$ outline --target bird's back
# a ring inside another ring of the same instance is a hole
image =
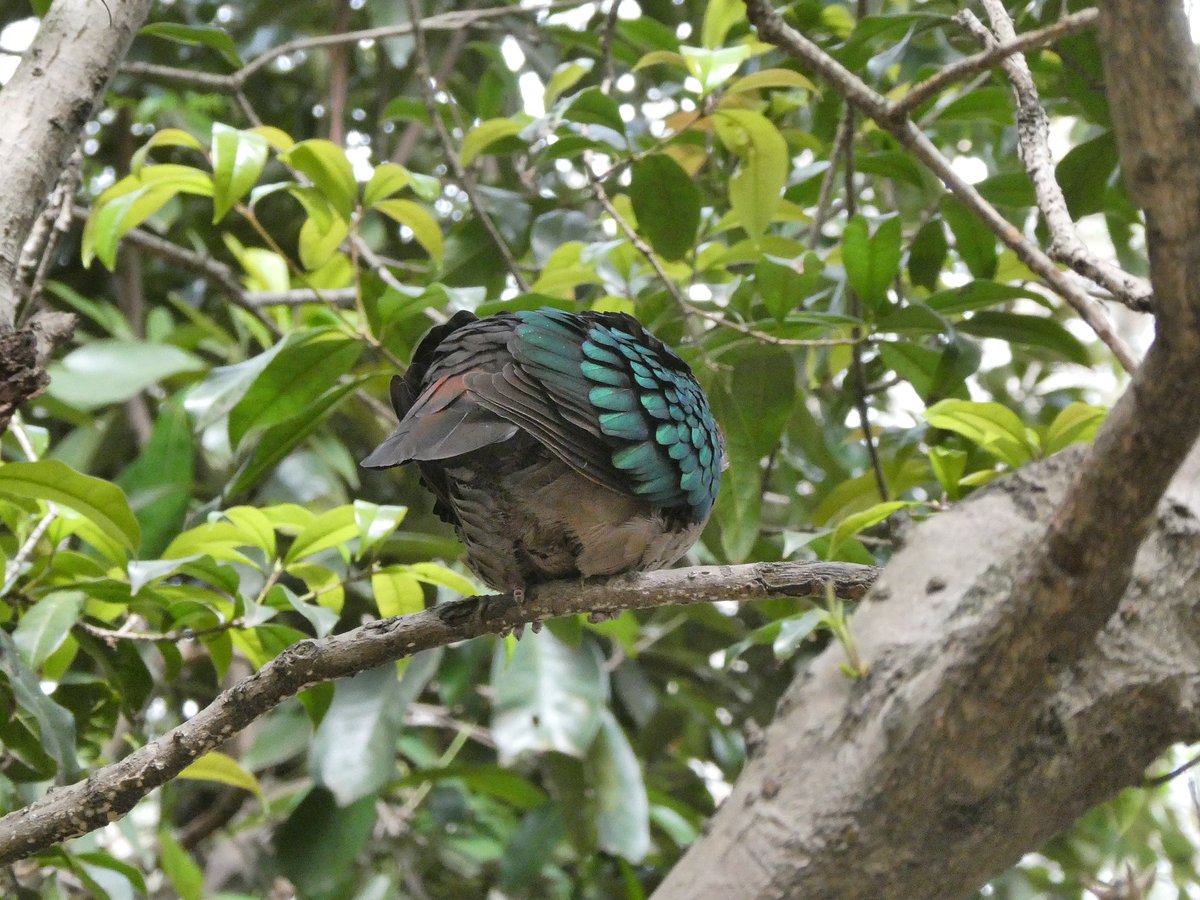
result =
[[[430,331],[418,347],[409,371],[393,380],[392,400],[400,420],[399,429],[362,463],[370,468],[417,462],[424,482],[437,497],[436,511],[455,526],[479,575],[494,587],[508,591],[553,578],[607,574],[666,566],[683,554],[699,534],[715,499],[723,459],[720,438],[704,396],[684,362],[629,316],[607,313],[571,314],[547,309],[479,318],[464,312]]]

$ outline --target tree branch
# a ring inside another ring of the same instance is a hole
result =
[[[1039,248],[1027,239],[1010,223],[970,184],[955,173],[950,162],[920,129],[892,103],[819,47],[783,21],[768,0],[746,0],[747,11],[762,40],[773,43],[807,68],[827,80],[843,97],[870,117],[932,171],[955,196],[996,234],[1003,243],[1048,286],[1067,301],[1110,349],[1124,368],[1132,373],[1137,367],[1137,361],[1128,345],[1117,335],[1101,303],[1082,290]]]
[[[1065,16],[1050,25],[990,45],[983,51],[941,68],[938,73],[912,87],[907,93],[893,104],[895,114],[909,115],[924,103],[951,85],[992,68],[1014,54],[1047,46],[1060,39],[1094,27],[1099,17],[1096,9],[1086,9]]]
[[[969,702],[961,687],[983,678],[970,649],[980,632],[1013,632],[1013,587],[1080,469],[1086,451],[1080,447],[1023,469],[915,528],[851,622],[868,675],[853,682],[842,674],[840,647],[828,647],[791,685],[731,793],[701,836],[661,884],[652,900],[777,900],[781,898],[962,898],[1124,787],[1141,783],[1147,766],[1172,743],[1200,739],[1200,467],[1198,452],[1161,505],[1120,610],[1097,640],[1081,640],[1082,658],[1050,676],[1032,712],[1018,712],[1014,696],[979,707],[972,731],[963,731],[939,715]],[[985,740],[1012,749],[994,769],[982,767],[972,747]]]
[[[1051,235],[1048,255],[1105,288],[1117,300],[1131,309],[1145,312],[1153,310],[1152,289],[1147,281],[1133,276],[1090,252],[1077,233],[1062,190],[1057,181],[1054,161],[1049,146],[1049,122],[1023,53],[1013,53],[1001,61],[1001,67],[1012,85],[1017,107],[1017,128],[1019,155],[1034,187],[1038,205]],[[994,34],[969,10],[960,11],[954,18],[985,46],[991,48],[998,46],[997,37],[1009,45],[1016,39],[1013,23],[1002,3],[997,0],[983,0]]]
[[[1164,504],[1158,503],[1200,431],[1200,308],[1190,287],[1200,282],[1200,163],[1193,124],[1200,118],[1200,72],[1180,4],[1108,0],[1099,8],[1106,77],[1126,179],[1145,212],[1160,335],[1091,447],[1031,466],[918,529],[912,542],[892,559],[873,596],[888,603],[870,604],[855,619],[856,636],[873,674],[856,689],[838,685],[832,656],[826,653],[792,686],[766,736],[764,755],[750,764],[706,835],[694,845],[659,890],[658,898],[817,896],[961,897],[1125,785],[1139,783],[1143,768],[1171,742],[1198,737],[1195,712],[1200,700],[1200,452],[1192,458]],[[804,779],[778,779],[794,759],[805,759]]]
[[[225,691],[191,719],[119,761],[94,772],[86,781],[54,790],[32,805],[0,818],[0,865],[4,865],[120,818],[153,789],[169,781],[194,760],[218,746],[284,700],[313,684],[351,675],[433,648],[491,633],[501,633],[553,617],[582,613],[614,614],[628,610],[726,600],[750,600],[784,597],[823,597],[829,584],[841,598],[861,598],[877,576],[876,568],[842,563],[766,563],[739,566],[699,567],[652,572],[604,580],[551,582],[529,590],[523,605],[508,595],[476,597],[444,604],[419,613],[372,622],[348,632],[318,640],[305,640],[288,648],[261,669]]]
[[[20,405],[43,390],[48,382],[45,366],[51,352],[71,337],[75,317],[62,313],[36,312],[28,325],[17,331],[17,313],[22,299],[19,272],[21,253],[51,189],[60,176],[85,124],[150,8],[151,0],[115,0],[107,5],[85,0],[61,0],[52,5],[12,76],[0,91],[0,172],[4,173],[5,189],[0,196],[0,435]]]
[[[120,68],[121,73],[140,78],[182,85],[204,91],[234,94],[240,92],[246,81],[277,58],[306,49],[336,47],[368,41],[377,41],[412,34],[414,30],[414,21],[395,25],[301,38],[275,46],[256,57],[234,72],[227,74],[211,73],[139,62],[127,63]],[[424,31],[462,31],[479,22],[511,15],[541,14],[576,8],[589,0],[556,0],[540,6],[503,6],[454,10],[430,16],[415,22]]]

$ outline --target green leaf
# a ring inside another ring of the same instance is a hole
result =
[[[137,548],[140,538],[140,528],[123,492],[110,482],[80,474],[56,459],[28,463],[10,463],[0,466],[0,495],[30,498],[55,502],[71,509],[88,519],[128,549]]]
[[[745,44],[739,44],[729,47],[719,47],[714,49],[686,46],[681,46],[680,50],[689,71],[700,83],[702,96],[706,96],[730,79],[750,56],[750,47]]]
[[[1115,137],[1113,131],[1107,131],[1097,137],[1072,148],[1056,166],[1056,176],[1065,198],[1070,216],[1076,219],[1095,213],[1104,211],[1107,189],[1118,163],[1118,155]]]
[[[635,863],[642,861],[650,850],[649,804],[639,760],[619,724],[611,712],[606,708],[600,711],[600,728],[586,758],[585,769],[588,774],[588,783],[594,790],[597,836],[599,849]]]
[[[519,134],[531,120],[526,114],[520,114],[510,118],[495,118],[484,121],[470,129],[465,135],[460,155],[461,162],[464,167],[468,166],[488,147],[505,138]]]
[[[633,164],[630,196],[639,227],[648,237],[653,248],[666,259],[674,261],[682,258],[693,247],[700,222],[701,206],[700,192],[683,168],[669,156],[660,153],[645,156]]]
[[[140,29],[139,34],[164,38],[182,44],[196,46],[205,46],[217,52],[233,69],[241,68],[243,64],[232,38],[225,32],[218,28],[206,26],[194,26],[177,23],[159,22],[146,25]]]
[[[969,454],[965,451],[936,446],[929,449],[929,459],[932,471],[950,500],[957,500],[961,495],[960,482],[965,473]]]
[[[792,657],[803,643],[819,628],[828,621],[829,612],[822,608],[813,608],[775,622],[778,627],[778,632],[772,643],[772,650],[776,660],[783,660]]]
[[[494,692],[492,730],[502,761],[511,761],[523,753],[554,750],[578,757],[586,755],[601,726],[601,711],[608,694],[608,684],[596,646],[588,639],[575,649],[566,645],[546,631],[518,641],[510,661],[500,648],[493,658],[492,685]]]
[[[909,277],[913,284],[925,287],[931,291],[935,290],[948,253],[948,243],[946,239],[943,224],[940,219],[933,219],[925,224],[918,232],[910,245],[908,267]]]
[[[881,502],[865,510],[846,516],[835,527],[830,539],[828,554],[829,558],[834,558],[841,545],[846,539],[882,522],[900,509],[910,508],[919,504],[914,501],[900,501]]]
[[[1063,409],[1048,427],[1044,439],[1044,451],[1046,455],[1054,454],[1073,444],[1090,442],[1109,412],[1101,407],[1093,406],[1080,402],[1073,402]]]
[[[93,257],[98,258],[111,272],[115,267],[117,247],[122,237],[157,212],[178,193],[178,189],[170,184],[155,183],[142,185],[105,203],[103,195],[97,202],[85,226],[81,252],[84,265],[89,266]]]
[[[824,269],[822,261],[815,253],[808,253],[803,258],[802,271],[798,268],[796,260],[762,256],[755,268],[755,285],[766,307],[780,324],[785,323],[791,313],[802,307],[804,301],[817,291]]]
[[[726,96],[739,93],[774,88],[797,88],[805,90],[815,95],[819,92],[815,83],[805,76],[792,70],[777,68],[769,68],[741,77],[729,85],[725,90]]]
[[[350,222],[357,196],[357,185],[352,166],[343,149],[330,141],[322,139],[309,139],[299,143],[279,157],[283,162],[307,176],[344,222]]]
[[[325,193],[313,187],[290,187],[287,191],[304,206],[307,216],[299,233],[299,253],[301,262],[307,270],[314,271],[327,263],[337,252],[349,233],[349,220],[338,212]],[[279,274],[286,279],[286,266]],[[254,250],[248,250],[242,256],[248,256]],[[285,280],[280,287],[287,286]],[[279,255],[271,253],[272,258]]]
[[[887,292],[898,272],[901,255],[901,224],[898,217],[891,217],[881,222],[873,236],[868,237],[868,223],[863,216],[857,215],[847,224],[843,236],[843,260],[851,286],[867,306],[879,312],[887,302]]]
[[[357,379],[347,383],[338,385],[312,402],[304,416],[291,418],[267,429],[254,443],[249,456],[238,470],[227,487],[225,492],[227,497],[236,497],[257,484],[299,445],[322,425],[330,413],[337,409],[345,399],[361,386],[362,380]]]
[[[725,434],[730,466],[723,479],[715,513],[721,528],[721,541],[729,561],[739,562],[747,558],[758,536],[762,493],[761,459],[774,449],[795,404],[795,366],[790,354],[780,348],[764,347],[742,355],[737,359],[731,381],[714,384],[708,391],[715,415]]]
[[[346,543],[359,535],[353,506],[346,505],[338,507],[316,517],[296,536],[284,559],[285,565]]]
[[[197,356],[170,344],[159,344],[128,340],[102,339],[87,343],[69,353],[59,363],[50,365],[51,382],[50,395],[63,402],[82,410],[91,410],[125,401],[167,378],[183,373],[202,371],[206,366]]]
[[[705,5],[701,34],[701,43],[706,48],[717,48],[722,46],[729,31],[734,25],[746,19],[744,4],[738,0],[712,0]]]
[[[311,403],[328,390],[353,366],[361,352],[361,345],[334,330],[318,329],[292,333],[283,339],[283,347],[270,360],[229,414],[229,433],[231,445],[237,447],[251,429],[269,427],[306,413]]]
[[[372,593],[378,610],[381,617],[388,617],[422,611],[425,607],[425,596],[419,580],[408,571],[406,566],[384,568],[371,576]]]
[[[363,196],[363,205],[368,208],[372,207],[379,201],[399,192],[409,185],[412,179],[411,173],[403,166],[394,163],[386,162],[376,167],[370,179],[365,186]]]
[[[730,180],[729,196],[732,209],[741,225],[751,237],[759,237],[765,233],[781,200],[781,192],[786,182],[789,160],[786,143],[776,127],[761,114],[749,110],[735,109],[720,109],[712,116],[718,135],[727,149],[741,157],[739,169]]]
[[[132,175],[136,176],[140,174],[145,164],[146,157],[151,149],[162,146],[173,146],[184,147],[202,152],[203,146],[198,139],[189,133],[177,128],[165,128],[154,133],[133,155],[130,159],[129,167]]]
[[[80,772],[75,747],[76,735],[74,718],[69,711],[46,696],[35,673],[23,663],[12,637],[5,630],[0,630],[0,672],[6,676],[17,706],[32,715],[38,727],[40,749],[57,763],[57,783],[66,784],[77,780]]]
[[[996,237],[990,228],[971,212],[955,197],[947,194],[941,205],[943,215],[955,238],[955,250],[975,278],[989,279],[995,274],[997,266]]]
[[[406,506],[379,505],[356,499],[353,503],[356,521],[359,531],[359,544],[358,557],[360,558],[391,535],[406,516],[408,510]]]
[[[571,102],[562,115],[566,120],[584,124],[594,124],[604,126],[622,137],[625,132],[625,125],[617,102],[596,87],[592,87],[580,92]]]
[[[1085,366],[1091,364],[1087,347],[1060,323],[1047,317],[995,311],[980,311],[958,325],[961,331],[975,336],[995,338],[1030,347],[1043,348],[1064,359]]]
[[[355,869],[357,857],[370,838],[376,818],[374,797],[365,797],[347,807],[339,807],[330,791],[318,787],[310,791],[275,834],[275,855],[281,872],[296,888],[300,896],[316,898],[348,897],[355,895],[350,882]]]
[[[180,772],[177,777],[190,780],[216,782],[239,788],[254,794],[261,800],[265,800],[261,786],[253,774],[247,771],[232,757],[217,751],[211,751],[193,762]]]
[[[159,859],[162,870],[174,891],[183,900],[202,900],[204,893],[204,880],[202,871],[187,851],[176,841],[167,828],[163,828],[158,834]]]
[[[268,144],[265,138],[255,133],[234,129],[215,122],[212,135],[212,153],[214,200],[213,223],[219,222],[237,202],[243,198],[257,182],[264,168],[268,154]]]
[[[559,97],[578,83],[580,79],[592,71],[595,63],[594,59],[584,58],[561,63],[557,66],[546,85],[544,100],[544,106],[549,109]]]
[[[178,395],[162,405],[148,444],[115,481],[125,492],[141,527],[142,538],[139,551],[143,557],[155,557],[182,528],[194,486],[194,456],[196,445],[187,416]]]
[[[331,792],[339,806],[345,807],[362,798],[375,795],[396,773],[396,742],[403,724],[407,704],[400,702],[400,683],[394,665],[388,664],[336,682],[334,698],[314,736],[309,755],[309,768],[316,782]]]
[[[61,646],[78,620],[85,598],[84,594],[78,591],[57,591],[48,594],[39,600],[23,614],[12,636],[13,640],[23,659],[33,669],[38,670],[44,661]]]
[[[409,228],[418,242],[436,262],[440,262],[444,251],[442,231],[436,219],[421,205],[411,200],[399,199],[385,199],[375,203],[374,208],[400,224]]]
[[[546,803],[548,798],[545,792],[527,778],[517,773],[495,765],[468,764],[416,770],[392,783],[396,788],[451,781],[458,782],[471,790],[497,798],[519,809],[534,809]]]
[[[408,566],[407,570],[421,581],[431,584],[448,588],[464,596],[472,596],[481,593],[479,588],[469,579],[439,564],[431,562],[418,562]]]
[[[998,403],[955,400],[944,400],[927,409],[925,416],[930,425],[962,435],[1015,469],[1037,456],[1037,448],[1031,445],[1027,429],[1015,413]]]

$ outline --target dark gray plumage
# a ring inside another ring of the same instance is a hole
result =
[[[548,308],[478,318],[466,311],[430,331],[419,345],[407,373],[392,380],[392,399],[400,425],[362,464],[376,469],[416,461],[424,483],[438,498],[434,509],[455,528],[466,547],[470,565],[484,581],[496,589],[521,593],[527,585],[564,577],[605,575],[664,567],[678,559],[699,536],[714,504],[724,460],[722,440],[706,399],[686,364],[630,316],[612,313],[568,313]]]

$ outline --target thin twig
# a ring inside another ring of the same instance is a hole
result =
[[[818,201],[810,227],[809,236],[809,247],[815,248],[821,236],[821,231],[831,212],[833,192],[839,161],[847,152],[847,144],[853,142],[853,106],[847,104],[839,121],[829,165],[822,179]]]
[[[1049,122],[1024,55],[1014,52],[999,63],[1011,84],[1016,101],[1019,156],[1034,186],[1038,204],[1051,236],[1047,255],[1107,289],[1116,300],[1137,311],[1153,311],[1152,289],[1148,281],[1135,277],[1091,253],[1078,235],[1056,176],[1054,161],[1049,146]],[[983,0],[984,7],[992,23],[992,32],[969,10],[963,10],[954,19],[987,47],[997,47],[997,38],[1008,45],[1016,38],[1013,23],[1002,3],[997,0]]]
[[[610,7],[606,16],[603,30],[601,34],[601,55],[603,62],[603,78],[601,84],[601,91],[608,94],[615,85],[616,79],[613,51],[615,42],[616,29],[619,21],[619,10],[623,0],[610,0]]]
[[[521,292],[529,293],[529,286],[506,241],[480,198],[473,178],[463,165],[453,140],[441,116],[435,87],[432,78],[418,0],[407,0],[413,25],[412,32],[414,40],[414,64],[421,91],[434,128],[446,156],[447,162],[459,185],[466,195],[476,216],[492,241]]]
[[[775,336],[694,305],[684,295],[653,250],[621,215],[598,179],[590,177],[594,195],[635,249],[647,260],[676,304],[688,319],[693,316],[701,318],[715,325],[733,330],[767,344],[786,347],[824,347],[846,345],[856,342],[853,338],[792,339]]]
[[[814,43],[782,20],[768,0],[746,0],[748,15],[763,40],[773,43],[806,67],[827,80],[848,100],[869,116],[930,169],[961,202],[986,224],[1025,265],[1068,302],[1109,348],[1123,367],[1130,373],[1137,368],[1137,360],[1132,351],[1116,332],[1102,305],[1077,286],[1041,249],[1025,238],[1021,231],[1008,222],[974,187],[955,172],[950,161],[908,117],[896,112],[893,104]]]
[[[512,15],[540,14],[576,8],[591,0],[558,0],[541,6],[505,6],[466,10],[455,10],[431,16],[423,20],[382,27],[296,39],[269,49],[234,72],[225,75],[137,62],[122,64],[121,73],[144,79],[184,85],[211,92],[238,93],[249,78],[279,57],[303,50],[382,40],[414,33],[416,26],[425,31],[457,31],[465,29],[480,21]]]
[[[215,626],[201,629],[180,629],[162,632],[151,632],[136,630],[123,626],[117,629],[108,629],[86,621],[77,622],[77,627],[89,634],[102,640],[111,646],[121,641],[146,642],[175,642],[198,638],[227,631],[231,629],[243,627],[244,621],[238,617]]]
[[[991,46],[983,51],[943,67],[938,73],[916,85],[894,103],[893,108],[895,113],[907,115],[928,100],[953,84],[990,69],[1013,54],[1050,45],[1060,39],[1094,27],[1098,19],[1098,11],[1093,8],[1067,15],[1045,27],[1024,33]]]
[[[852,337],[856,339],[851,348],[852,358],[851,376],[853,384],[854,400],[867,452],[880,500],[886,502],[890,497],[869,415],[869,407],[866,390],[867,381],[860,339],[863,331],[856,325],[852,331]],[[856,109],[847,102],[840,129],[845,145],[839,148],[844,162],[845,207],[848,219],[856,216],[858,197],[855,176],[856,165],[854,135],[856,131]],[[861,300],[854,288],[849,288],[850,314],[857,319],[862,315]],[[861,22],[867,13],[866,0],[857,0],[857,20]],[[851,666],[857,670],[856,660],[851,659]],[[832,605],[832,595],[829,600]]]

